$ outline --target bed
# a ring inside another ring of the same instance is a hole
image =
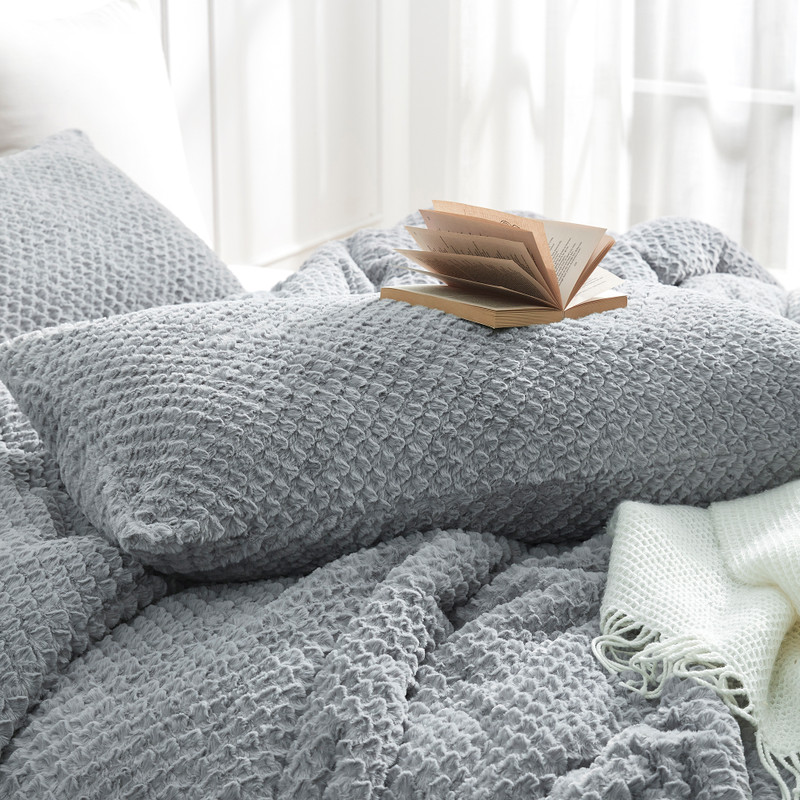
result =
[[[0,401],[0,796],[7,798],[274,798],[776,797],[779,789],[758,758],[751,732],[711,688],[690,680],[669,680],[655,699],[633,693],[593,655],[611,545],[604,525],[622,500],[702,506],[782,486],[800,475],[800,304],[737,245],[709,226],[690,219],[654,220],[622,235],[604,263],[625,280],[629,308],[556,324],[496,332],[442,313],[377,298],[379,286],[411,281],[395,248],[411,245],[404,227],[364,230],[321,247],[300,270],[269,292],[249,293],[195,234],[103,157],[80,131],[66,131],[0,161],[1,396]]]

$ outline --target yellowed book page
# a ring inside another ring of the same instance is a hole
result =
[[[609,290],[582,303],[568,308],[564,312],[567,317],[574,319],[579,319],[595,313],[600,313],[616,309],[626,308],[628,297],[624,294],[613,290]]]
[[[610,235],[604,235],[583,270],[578,280],[573,287],[571,295],[567,299],[567,304],[568,308],[574,296],[581,289],[595,269],[600,261],[604,258],[615,242],[615,240]]]
[[[450,276],[492,286],[500,286],[538,300],[538,288],[529,274],[512,261],[505,259],[447,253],[398,249],[397,251],[423,266],[427,267],[433,272],[443,276]]]
[[[552,300],[547,289],[537,278],[538,270],[526,246],[520,242],[494,237],[473,235],[468,233],[458,233],[430,230],[414,227],[405,228],[422,248],[429,251],[453,253],[491,258],[498,258],[512,261],[526,271],[537,288],[538,296],[543,300],[551,304]]]
[[[493,237],[523,243],[536,266],[536,273],[532,275],[547,289],[555,302],[559,295],[549,290],[545,260],[540,252],[537,237],[529,230],[492,220],[459,214],[421,208],[420,212],[429,230]],[[538,238],[546,246],[543,226]],[[557,287],[554,271],[552,277],[553,285]]]
[[[591,226],[579,225],[571,223],[545,220],[543,224],[547,238],[550,252],[561,292],[562,301],[566,302],[580,278],[584,269],[605,233],[605,229]]]
[[[417,294],[429,294],[496,311],[519,310],[528,311],[557,312],[559,310],[525,303],[511,295],[491,294],[465,288],[436,285],[412,285],[408,286],[388,287],[389,291],[395,290],[400,293],[407,291]]]
[[[596,266],[605,256],[614,244],[616,239],[606,233],[601,239],[591,257],[589,263]]]
[[[503,328],[555,322],[564,318],[566,312],[555,308],[526,304],[521,305],[510,299],[510,295],[489,297],[486,292],[476,292],[455,287],[438,285],[430,286],[382,287],[379,297],[403,301],[415,305],[436,309],[493,328]]]
[[[561,296],[558,281],[550,255],[547,237],[543,220],[533,219],[478,206],[473,206],[457,202],[434,200],[433,205],[435,211],[461,215],[481,219],[530,232],[534,238],[536,250],[541,258],[535,261],[542,267],[542,276],[554,299],[559,300]]]
[[[597,267],[589,277],[567,306],[569,308],[581,304],[617,287],[623,281],[619,277],[601,267]]]
[[[516,292],[506,287],[481,283],[472,280],[459,278],[434,272],[429,269],[413,266],[410,262],[403,267],[412,272],[431,277],[443,282],[449,286],[469,290],[477,294],[488,296],[495,294],[503,295],[517,303],[523,303],[527,305],[534,305],[541,308],[552,309],[557,308],[551,303],[542,301],[526,293]],[[434,286],[441,286],[441,284],[430,284]]]

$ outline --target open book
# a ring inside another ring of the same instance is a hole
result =
[[[433,210],[420,210],[427,228],[407,227],[421,250],[397,250],[410,259],[407,268],[433,277],[445,283],[382,288],[381,297],[434,308],[495,328],[547,323],[627,306],[627,297],[613,290],[621,280],[598,265],[615,241],[601,228],[551,220],[532,219],[489,209],[452,202],[435,201]]]

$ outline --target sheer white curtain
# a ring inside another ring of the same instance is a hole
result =
[[[428,204],[433,197],[445,196],[487,205],[533,209],[552,216],[601,225],[620,231],[637,222],[660,215],[690,215],[713,223],[743,244],[787,283],[800,284],[800,93],[798,47],[799,24],[796,0],[496,0],[413,0],[404,6],[408,24],[384,32],[397,52],[397,35],[407,37],[408,61],[384,63],[384,105],[389,104],[395,70],[407,68],[407,137],[399,148],[409,165],[401,185],[390,182],[384,193],[399,208],[407,194],[409,206]],[[395,164],[396,120],[384,113],[389,135],[383,161]],[[398,15],[398,4],[385,0],[383,15]]]
[[[195,182],[215,219],[217,247],[227,261],[295,266],[315,244],[366,224],[392,224],[411,210],[443,197],[498,207],[537,210],[550,216],[603,225],[619,232],[649,217],[678,214],[698,217],[720,227],[791,284],[800,284],[800,0],[150,0],[158,3]]]

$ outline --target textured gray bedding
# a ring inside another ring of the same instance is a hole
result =
[[[676,680],[657,702],[634,697],[591,656],[610,544],[598,529],[616,498],[596,489],[596,475],[618,476],[613,448],[585,472],[574,466],[579,492],[561,509],[569,525],[549,515],[556,495],[550,482],[504,500],[509,519],[525,521],[512,531],[481,531],[479,510],[467,504],[470,525],[395,530],[368,515],[315,537],[304,520],[287,576],[240,583],[194,583],[178,576],[160,577],[117,544],[114,530],[96,531],[63,488],[56,466],[8,395],[3,395],[0,459],[0,746],[0,797],[426,798],[635,797],[775,797],[775,791],[734,718],[710,690]],[[800,326],[786,315],[800,306],[738,248],[709,227],[687,221],[664,221],[632,230],[612,251],[606,265],[627,279],[641,336],[609,333],[616,313],[507,337],[516,343],[525,335],[539,375],[571,370],[558,335],[591,344],[594,327],[609,351],[635,352],[645,374],[684,380],[679,388],[653,384],[642,393],[674,392],[658,409],[667,419],[632,414],[648,406],[620,396],[628,424],[597,430],[625,454],[625,493],[650,492],[649,499],[703,502],[776,485],[800,474]],[[232,301],[275,310],[318,304],[324,317],[335,295],[369,294],[385,280],[408,281],[391,247],[408,242],[401,230],[368,231],[326,246],[271,296]],[[586,417],[554,408],[542,435],[575,440]],[[433,312],[414,310],[412,320],[478,335],[484,333]],[[26,403],[35,394],[20,372],[3,375]],[[603,389],[584,374],[571,390],[603,400]],[[665,374],[659,337],[692,363],[673,357]],[[629,444],[653,441],[639,462]],[[720,388],[740,390],[735,407]],[[491,520],[503,520],[503,504],[491,507]],[[81,325],[46,341],[65,342]],[[17,365],[28,344],[11,346]],[[696,428],[680,409],[700,412]],[[75,485],[68,487],[80,506],[87,501]],[[560,384],[550,377],[550,393],[557,398]],[[302,502],[320,502],[310,487]],[[422,493],[436,521],[436,502]],[[660,450],[681,441],[682,452]]]

